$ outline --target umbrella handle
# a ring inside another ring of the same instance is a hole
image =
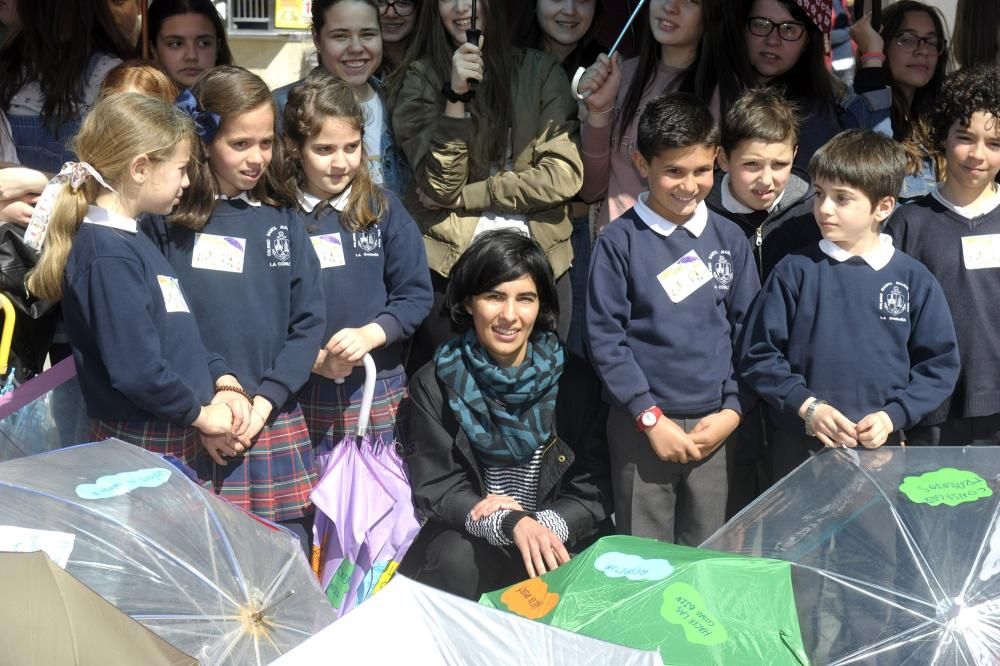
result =
[[[357,428],[357,435],[362,438],[367,432],[375,389],[377,370],[373,359],[370,354],[366,354],[363,358],[363,362],[365,370],[365,378]]]
[[[635,9],[623,27],[619,35],[609,50],[608,55],[609,58],[613,57],[625,36],[639,14],[646,0],[640,0]],[[590,92],[584,93],[580,93],[578,87],[581,80],[586,70],[584,67],[579,67],[575,73],[574,77],[571,84],[571,90],[575,98],[581,101],[590,96]]]

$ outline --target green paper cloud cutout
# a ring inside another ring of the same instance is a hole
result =
[[[963,503],[973,502],[993,495],[993,491],[984,479],[974,472],[947,467],[917,476],[906,476],[898,489],[913,503],[937,506],[943,504],[953,507]]]

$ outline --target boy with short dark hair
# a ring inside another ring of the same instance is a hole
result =
[[[813,211],[824,240],[787,256],[774,268],[747,318],[740,354],[740,371],[745,383],[766,401],[775,429],[771,442],[775,480],[782,477],[824,446],[878,448],[888,441],[899,443],[899,430],[913,426],[951,394],[960,368],[952,318],[940,286],[924,265],[893,248],[889,237],[879,233],[881,224],[892,213],[905,173],[906,156],[898,142],[868,130],[851,130],[837,135],[814,155],[808,167],[816,192]]]
[[[631,210],[608,226],[597,240],[591,265],[586,324],[592,360],[613,406],[608,421],[617,528],[623,533],[697,545],[724,523],[727,488],[726,441],[738,424],[742,411],[733,363],[733,344],[743,317],[760,285],[745,236],[736,225],[709,211],[703,201],[711,188],[719,135],[706,105],[694,95],[676,93],[657,97],[646,106],[639,120],[636,166],[650,186]]]
[[[706,201],[709,209],[737,224],[749,238],[760,280],[764,280],[776,264],[789,253],[819,241],[821,237],[813,216],[813,191],[804,171],[800,176],[793,167],[799,139],[799,121],[795,106],[773,87],[760,87],[746,90],[728,110],[722,124],[720,149],[718,159],[722,176],[717,173],[715,184]],[[767,434],[774,428],[765,421],[763,405],[759,402],[744,415],[735,437],[730,483],[727,516],[733,516],[770,485],[769,451],[765,446]]]
[[[995,181],[1000,168],[1000,69],[986,66],[961,70],[945,80],[930,117],[933,142],[946,158],[946,179],[929,194],[893,214],[887,230],[899,248],[925,264],[940,282],[954,315],[963,372],[953,393],[919,424],[906,432],[909,444],[940,445],[996,444],[1000,439],[1000,338],[997,334],[997,298],[1000,293],[1000,189]]]

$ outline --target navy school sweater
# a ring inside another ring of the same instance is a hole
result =
[[[789,253],[817,242],[822,238],[813,213],[814,192],[805,177],[797,175],[793,170],[778,204],[770,211],[759,211],[733,210],[727,206],[721,189],[726,185],[724,175],[717,172],[714,185],[705,202],[709,209],[735,223],[743,230],[750,242],[760,280],[765,280],[776,264]]]
[[[897,208],[886,227],[896,246],[928,267],[940,284],[951,308],[957,335],[962,369],[954,392],[946,403],[928,415],[924,422],[928,424],[939,423],[949,418],[986,416],[1000,412],[1000,343],[998,309],[1000,290],[1000,236],[1000,208],[969,220],[941,203],[933,193],[909,205]],[[969,246],[971,265],[966,259],[964,249]],[[976,246],[982,243],[985,252],[977,252]]]
[[[421,231],[395,194],[382,189],[388,205],[381,221],[362,231],[353,231],[342,224],[340,212],[327,203],[318,213],[299,211],[298,215],[307,232],[319,258],[326,303],[326,326],[323,344],[342,328],[357,328],[372,322],[377,323],[386,332],[386,345],[371,352],[380,378],[402,373],[403,341],[411,335],[430,312],[434,299]],[[354,373],[358,381],[363,380],[364,370],[359,366]],[[314,376],[309,381],[322,379]]]
[[[241,199],[217,201],[211,218],[200,231],[173,225],[166,227],[162,250],[180,278],[208,348],[223,355],[248,394],[266,397],[278,411],[305,385],[323,341],[325,307],[317,257],[303,226],[293,211],[264,205],[254,206]]]
[[[647,208],[644,193],[633,208],[607,227],[598,238],[593,251],[587,298],[586,323],[590,355],[612,404],[634,416],[654,404],[670,416],[703,415],[726,407],[742,413],[733,361],[733,343],[739,332],[742,320],[760,286],[749,245],[740,227],[699,205],[699,214],[705,216],[705,228],[695,237],[692,222],[674,229],[668,236],[654,229],[666,230],[674,226]],[[685,290],[680,283],[694,277]]]
[[[901,252],[893,251],[885,235],[879,252],[892,253],[887,264],[876,270],[860,256],[838,261],[826,254],[818,244],[792,254],[779,263],[769,277],[746,320],[739,353],[741,374],[747,385],[765,400],[774,423],[781,430],[804,435],[804,422],[796,413],[808,397],[826,400],[854,422],[873,412],[886,411],[896,429],[911,427],[946,400],[958,376],[959,362],[954,329],[946,300],[936,280],[923,265]]]
[[[221,356],[207,352],[185,291],[178,284],[174,270],[154,244],[145,235],[85,221],[77,232],[68,258],[63,283],[62,311],[89,417],[109,421],[167,422],[189,426],[213,397],[214,380],[229,372]],[[91,206],[87,217],[91,219],[109,219],[105,210]]]

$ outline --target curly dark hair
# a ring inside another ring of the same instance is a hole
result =
[[[979,65],[964,69],[952,74],[945,79],[930,115],[931,136],[936,148],[943,151],[948,134],[952,126],[957,122],[964,126],[969,125],[972,114],[981,112],[994,116],[1000,123],[1000,68],[989,65]]]

